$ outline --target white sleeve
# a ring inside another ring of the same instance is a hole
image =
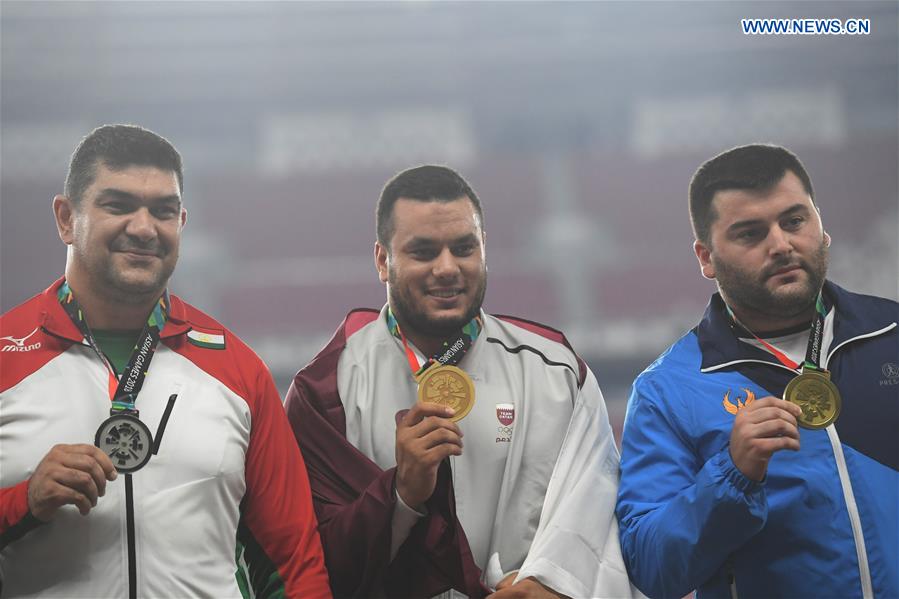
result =
[[[515,581],[533,577],[557,592],[573,597],[622,597],[643,596],[630,584],[620,548],[617,522],[615,516],[619,471],[619,457],[602,395],[595,377],[589,372],[575,403],[568,429],[547,490],[538,527],[528,554]]]
[[[391,543],[390,562],[394,559],[400,547],[408,537],[413,526],[417,523],[419,519],[427,515],[427,511],[421,513],[407,505],[400,496],[396,490],[393,491],[396,499],[396,504],[393,512],[391,526]],[[423,505],[422,509],[426,510]]]

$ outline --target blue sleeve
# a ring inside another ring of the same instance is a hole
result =
[[[748,479],[734,466],[727,445],[704,461],[697,453],[692,435],[699,432],[689,423],[690,409],[675,397],[677,393],[690,393],[682,389],[664,394],[652,379],[642,375],[635,383],[629,402],[622,442],[621,477],[616,514],[619,519],[621,547],[630,577],[637,587],[650,597],[682,597],[708,581],[724,564],[731,553],[762,529],[767,517],[767,501],[763,484]]]

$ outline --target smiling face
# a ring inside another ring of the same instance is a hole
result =
[[[393,207],[393,232],[389,248],[375,243],[375,258],[380,280],[387,284],[389,304],[405,334],[424,352],[455,333],[479,312],[486,289],[486,268],[483,231],[480,220],[471,201],[464,197],[448,202],[398,199]]]
[[[771,331],[801,323],[811,317],[816,297],[823,284],[827,269],[830,238],[823,229],[819,214],[798,177],[788,170],[783,178],[771,189],[761,193],[735,189],[718,191],[714,196],[712,206],[717,217],[711,226],[708,245],[696,240],[694,248],[704,276],[716,279],[721,293],[740,321],[755,332]]]
[[[70,284],[107,301],[128,304],[140,304],[156,300],[164,290],[177,262],[182,228],[187,215],[183,208],[176,173],[152,167],[135,166],[113,171],[100,162],[96,168],[94,180],[85,190],[79,203],[65,196],[54,197],[54,210],[61,239],[70,247],[66,275]]]

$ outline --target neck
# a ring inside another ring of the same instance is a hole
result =
[[[408,332],[400,324],[401,328],[408,342],[412,343],[417,348],[423,353],[427,359],[439,352],[443,347],[444,338],[437,338],[421,335],[414,332]]]
[[[69,278],[67,273],[67,281],[73,292],[74,296],[82,310],[86,321],[91,329],[112,330],[139,330],[143,328],[159,296],[136,301],[124,302],[99,294],[89,285],[84,285],[77,277],[73,280]]]
[[[815,313],[815,305],[813,304],[806,309],[794,315],[787,316],[767,314],[742,306],[727,302],[738,322],[750,332],[759,336],[776,331],[780,331],[811,322]]]
[[[445,337],[436,336],[423,333],[409,325],[401,313],[391,304],[391,311],[399,326],[400,330],[408,343],[412,344],[428,358],[434,355],[443,348],[443,344]]]

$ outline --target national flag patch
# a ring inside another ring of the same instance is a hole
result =
[[[508,427],[513,423],[515,415],[515,406],[511,403],[501,403],[496,405],[496,412],[498,420],[503,425]]]
[[[193,329],[187,332],[188,341],[197,346],[209,349],[214,349],[221,350],[225,349],[225,338],[222,331],[214,332],[202,331],[197,329]]]

